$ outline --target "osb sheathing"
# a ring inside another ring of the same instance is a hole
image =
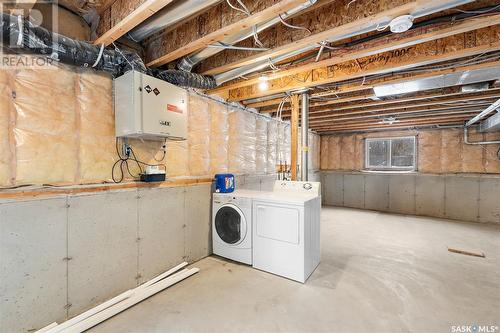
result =
[[[496,155],[500,145],[468,145],[464,143],[463,130],[457,128],[451,129],[390,132],[378,132],[352,135],[354,134],[322,136],[321,159],[321,169],[326,170],[347,170],[358,171],[364,169],[364,143],[366,138],[410,136],[417,136],[417,149],[418,171],[425,173],[500,173],[500,161]],[[471,131],[468,141],[500,140],[500,133],[492,133],[484,134]]]

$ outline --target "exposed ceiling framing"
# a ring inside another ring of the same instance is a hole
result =
[[[483,79],[486,85],[477,90],[463,90],[460,83],[444,84],[438,88],[377,97],[376,91],[381,84],[410,83],[416,80],[459,73],[466,75],[475,71],[487,70],[492,72],[500,67],[500,4],[493,0],[397,0],[393,1],[349,0],[311,0],[312,4],[286,18],[287,25],[277,22],[258,32],[257,38],[250,37],[235,43],[235,48],[228,48],[199,62],[192,70],[197,73],[215,76],[220,86],[208,92],[274,116],[278,113],[286,120],[291,118],[290,94],[308,87],[310,96],[310,127],[320,133],[460,124],[500,97],[500,87],[495,78]],[[240,31],[275,18],[279,15],[304,4],[305,0],[241,0],[248,10],[237,11],[222,0],[180,22],[142,40],[146,62],[150,67],[173,68],[184,57],[209,47]],[[178,0],[103,0],[98,2],[86,1],[86,8],[95,8],[100,15],[100,27],[96,44],[108,44],[119,38],[160,9]],[[396,34],[388,31],[387,24],[392,18],[407,14],[415,14],[414,27],[406,32]],[[227,75],[246,68],[252,69],[239,76]],[[241,9],[240,2],[235,0],[231,4]],[[262,89],[263,74],[266,81],[266,88]]]

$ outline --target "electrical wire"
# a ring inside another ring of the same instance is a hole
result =
[[[133,149],[129,144],[128,149],[133,157],[132,159],[128,153],[125,157],[120,153],[118,145],[119,141],[116,137],[115,146],[117,155],[119,159],[113,164],[111,172],[113,183],[119,183],[123,181],[125,177],[124,167],[127,172],[131,177],[136,179],[141,177],[140,176],[143,172],[142,165],[149,166],[158,167],[162,167],[166,170],[166,166],[163,164],[150,164],[139,160],[135,154]],[[136,163],[140,171],[139,175],[134,175],[131,171],[128,163],[129,160]],[[115,169],[119,164],[119,168],[120,174],[119,178],[115,178]]]
[[[304,30],[308,32],[310,34],[312,34],[312,32],[309,28],[297,26],[287,23],[282,17],[280,13],[278,16],[282,24],[286,26],[287,27],[294,29],[300,30]]]
[[[480,11],[482,10],[474,11],[469,11],[457,9],[453,9],[456,11],[467,14],[483,14],[491,12],[499,8],[500,8],[500,5],[497,5],[497,6],[490,8],[486,10]]]

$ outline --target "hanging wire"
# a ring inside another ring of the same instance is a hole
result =
[[[498,5],[496,6],[486,10],[480,11],[469,11],[457,9],[454,9],[454,10],[462,13],[471,14],[484,14],[495,10],[499,8],[500,8],[500,5]]]
[[[294,29],[300,30],[304,30],[308,32],[310,34],[312,34],[312,31],[309,29],[305,27],[296,26],[288,23],[285,21],[281,15],[280,13],[278,16],[282,24],[286,26],[287,27]]]
[[[226,0],[227,4],[233,9],[240,12],[245,14],[249,16],[250,14],[250,13],[243,4],[243,9],[237,7],[232,4],[231,4],[230,0]],[[239,1],[237,2],[241,4],[241,2]]]

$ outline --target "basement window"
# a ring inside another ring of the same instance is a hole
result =
[[[411,171],[416,170],[416,137],[412,136],[413,137],[402,137],[367,139],[365,143],[365,166],[367,170],[400,171]]]

